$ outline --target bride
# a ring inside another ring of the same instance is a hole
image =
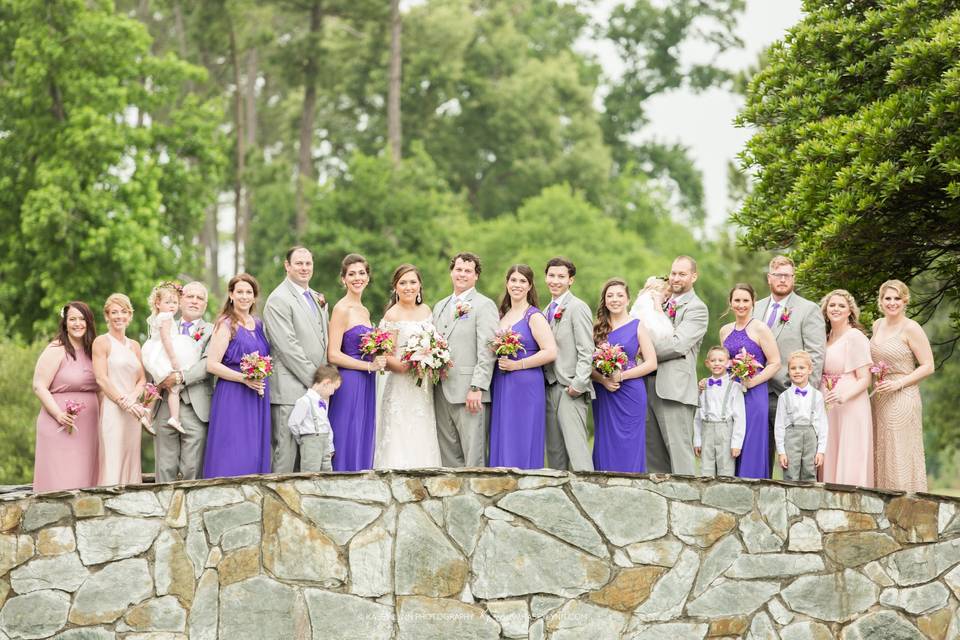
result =
[[[410,366],[400,361],[403,346],[412,335],[433,328],[431,308],[422,302],[422,279],[419,270],[413,264],[402,264],[393,272],[391,300],[379,327],[395,334],[395,355],[387,357],[387,373],[384,377],[377,416],[377,438],[374,459],[374,469],[404,469],[442,466],[436,429],[433,397],[434,387],[428,380],[418,387],[415,378],[408,370]]]

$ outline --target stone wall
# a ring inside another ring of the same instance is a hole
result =
[[[263,477],[61,493],[0,502],[0,640],[27,638],[165,640],[226,638],[347,640],[498,638],[565,639],[667,638],[850,639],[957,638],[960,634],[960,502],[951,499],[752,481],[707,481],[661,476],[572,475],[550,472],[516,473],[477,470],[461,472],[338,474]]]

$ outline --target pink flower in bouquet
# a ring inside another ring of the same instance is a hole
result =
[[[416,379],[417,386],[422,386],[424,379],[429,379],[434,385],[445,379],[452,366],[451,355],[446,340],[438,332],[431,330],[425,330],[411,336],[402,348],[401,361],[410,365],[410,371]]]
[[[269,355],[261,356],[257,350],[253,352],[242,356],[240,364],[240,371],[246,378],[256,380],[263,380],[273,374],[272,359]],[[263,390],[259,390],[258,393],[263,398]]]
[[[494,336],[489,342],[489,346],[495,355],[502,357],[513,357],[520,353],[525,351],[520,334],[510,329],[502,329],[495,332]]]
[[[596,349],[593,354],[592,363],[593,367],[605,377],[609,377],[614,371],[623,370],[626,366],[628,362],[628,358],[621,345],[617,344],[612,345],[608,342],[602,342]]]
[[[752,355],[748,353],[744,346],[739,352],[730,362],[729,369],[734,378],[740,382],[744,382],[749,379],[754,377],[763,367]]]
[[[889,373],[890,369],[889,365],[883,361],[879,361],[879,362],[871,364],[870,369],[870,373],[874,375],[877,383],[882,383],[886,375]]]
[[[138,399],[139,404],[145,408],[149,408],[156,400],[160,398],[160,393],[157,386],[151,383],[146,383]]]
[[[85,403],[81,401],[67,400],[65,403],[64,409],[67,414],[75,418],[81,412],[86,408]],[[69,428],[62,426],[57,431],[62,431],[66,430],[70,435],[79,428],[75,426]]]
[[[361,335],[359,346],[361,353],[372,358],[379,356],[383,356],[392,355],[395,349],[394,335],[392,333],[379,328],[375,328]],[[381,370],[380,373],[382,376],[385,372]]]

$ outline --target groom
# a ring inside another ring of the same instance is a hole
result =
[[[435,327],[447,340],[453,364],[453,368],[434,396],[438,436],[442,464],[446,467],[483,467],[486,448],[485,403],[489,403],[490,397],[489,389],[495,357],[488,344],[498,327],[498,311],[493,301],[476,291],[475,287],[481,272],[480,258],[473,253],[461,252],[450,260],[450,274],[453,286],[453,294],[434,305],[433,319]]]

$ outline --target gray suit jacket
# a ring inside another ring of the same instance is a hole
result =
[[[494,365],[495,357],[488,344],[498,326],[499,313],[494,302],[474,289],[464,300],[470,307],[469,312],[460,318],[456,318],[453,295],[443,299],[434,306],[433,317],[435,327],[446,338],[450,350],[453,367],[446,379],[439,383],[445,398],[449,404],[464,404],[470,386],[475,386],[483,390],[483,402],[490,401],[489,389]]]
[[[656,393],[661,399],[670,400],[693,406],[698,404],[699,394],[697,374],[697,362],[700,348],[708,326],[709,316],[707,307],[692,290],[677,299],[678,304],[676,316],[673,320],[674,333],[655,343],[658,366],[656,373]]]
[[[543,367],[547,382],[551,384],[556,382],[565,387],[571,386],[580,393],[588,393],[594,398],[594,389],[591,383],[592,357],[594,346],[592,328],[593,323],[591,312],[587,304],[570,292],[564,302],[554,313],[563,312],[560,321],[549,316],[548,321],[555,337],[558,349],[557,359]]]
[[[780,372],[768,381],[770,392],[779,395],[789,386],[787,359],[790,353],[801,349],[809,352],[813,360],[813,371],[810,381],[815,387],[819,387],[824,360],[826,339],[825,324],[820,307],[815,303],[800,296],[795,291],[784,299],[778,312],[778,316],[786,309],[790,309],[789,322],[783,323],[779,316],[774,322],[772,329],[780,352],[782,366]],[[756,303],[753,315],[762,322],[772,302],[772,298],[769,296]]]
[[[264,328],[270,345],[274,366],[274,373],[270,385],[270,404],[293,405],[312,383],[316,369],[327,361],[328,316],[326,306],[320,307],[319,314],[315,312],[304,296],[300,294],[289,279],[284,279],[271,293],[267,300],[263,313]],[[311,294],[317,299],[317,293],[311,289]]]
[[[210,322],[199,320],[199,327],[202,331],[201,346],[201,356],[198,362],[188,369],[183,370],[184,387],[180,396],[182,402],[191,406],[199,419],[204,422],[209,422],[210,405],[213,388],[213,377],[206,371],[207,357],[207,349],[214,327]],[[153,407],[151,419],[156,416],[164,402],[165,394]],[[198,325],[196,323],[191,329],[195,329]],[[160,383],[158,379],[153,383]]]

